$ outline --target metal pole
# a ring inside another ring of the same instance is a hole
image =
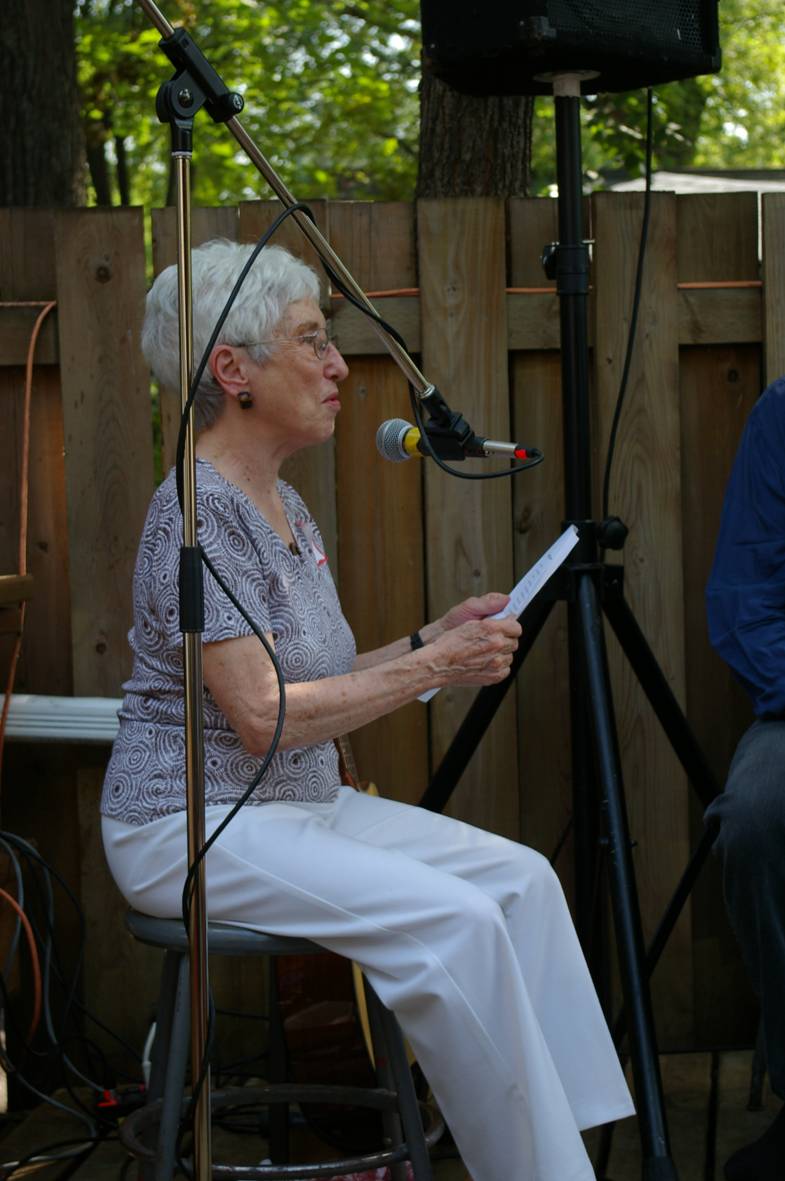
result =
[[[202,1073],[194,1110],[194,1177],[199,1181],[211,1181],[210,1071],[206,1061],[208,1014],[207,914],[204,864],[202,860],[196,867],[192,881],[189,917],[192,1080],[195,1084]],[[202,637],[199,631],[188,631],[183,634],[185,707],[187,843],[189,865],[193,864],[205,841]],[[190,189],[190,151],[173,151],[177,190],[177,243],[181,403],[184,411],[190,390],[193,350],[192,313]],[[191,410],[187,431],[184,469],[183,546],[195,549],[198,545],[193,414]]]
[[[588,248],[584,239],[580,123],[580,78],[571,74],[553,78],[557,171],[559,240],[555,258],[561,342],[565,519],[580,525],[591,519],[591,465],[588,353]],[[598,796],[590,728],[586,706],[585,672],[581,655],[581,626],[576,602],[567,600],[573,802],[574,855],[576,878],[576,927],[601,997],[607,1004],[603,928],[593,902],[599,840]],[[567,564],[591,564],[597,557],[592,531],[581,529],[581,541]]]

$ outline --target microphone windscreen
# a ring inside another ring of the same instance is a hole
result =
[[[376,434],[376,446],[383,458],[393,462],[401,462],[411,458],[404,445],[404,439],[408,432],[413,429],[411,424],[405,420],[399,418],[397,419],[387,420],[380,425]]]

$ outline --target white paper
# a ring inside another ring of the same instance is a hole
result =
[[[579,538],[578,529],[573,525],[569,525],[562,535],[557,539],[540,559],[532,566],[511,591],[509,603],[502,611],[491,617],[497,619],[511,616],[518,617],[565,559],[577,543]],[[436,687],[419,696],[420,701],[427,702],[440,690]]]

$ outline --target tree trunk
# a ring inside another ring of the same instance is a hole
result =
[[[529,96],[469,96],[454,90],[431,73],[424,58],[420,94],[420,149],[417,197],[484,196],[527,196],[530,175],[533,98]]]
[[[0,122],[0,206],[73,206],[84,200],[84,160],[76,72],[73,13],[73,0],[5,0],[0,25],[0,73],[4,93],[3,110]]]

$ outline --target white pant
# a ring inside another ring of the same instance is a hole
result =
[[[595,1178],[578,1130],[630,1115],[634,1109],[557,878],[545,859],[530,849],[442,815],[400,803],[367,796],[345,786],[334,804],[274,803],[245,807],[208,853],[206,874],[209,916],[276,933],[307,937],[359,963],[383,1002],[394,1011],[420,1063],[474,1181],[588,1181]],[[103,836],[110,868],[123,894],[137,910],[162,917],[179,916],[186,865],[185,812],[138,827],[103,818]],[[224,806],[209,806],[205,815],[208,836],[228,811]]]

